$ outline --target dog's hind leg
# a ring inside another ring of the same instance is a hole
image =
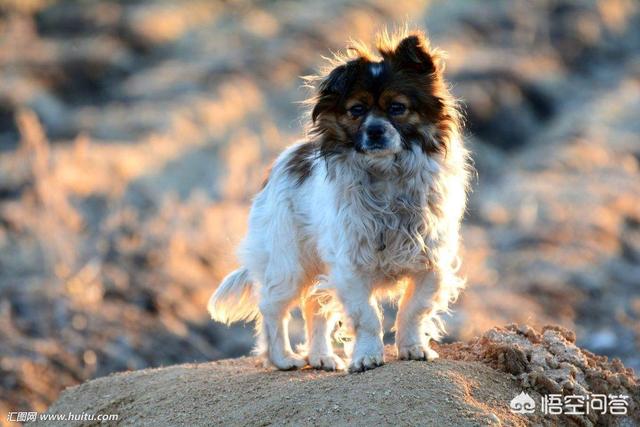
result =
[[[299,274],[284,271],[279,274],[267,274],[264,282],[261,287],[259,308],[262,316],[262,339],[266,344],[268,357],[271,363],[280,370],[287,370],[300,368],[306,365],[305,359],[292,351],[289,338],[288,327],[290,316],[289,310],[300,295],[302,287],[302,281]]]
[[[317,369],[332,371],[345,369],[344,363],[341,358],[334,354],[331,340],[331,336],[337,320],[337,313],[323,313],[320,301],[320,296],[312,294],[302,300],[302,311],[305,322],[306,334],[306,342],[308,354],[307,358],[309,365]]]

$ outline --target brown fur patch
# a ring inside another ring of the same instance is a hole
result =
[[[305,142],[296,148],[291,154],[286,164],[286,171],[296,178],[297,185],[301,184],[312,174],[313,158],[317,150],[317,145],[313,142]]]

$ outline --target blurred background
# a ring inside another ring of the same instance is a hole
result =
[[[245,231],[248,206],[276,154],[299,137],[304,117],[299,102],[308,97],[299,76],[316,72],[323,63],[322,56],[343,48],[350,37],[371,41],[377,30],[406,22],[427,29],[433,43],[449,52],[447,71],[454,94],[464,100],[468,138],[478,173],[464,227],[464,269],[469,285],[448,322],[449,340],[469,339],[493,326],[513,322],[537,325],[556,323],[577,330],[579,344],[596,353],[621,358],[627,366],[640,370],[640,5],[636,0],[438,1],[183,1],[104,1],[0,0],[0,415],[10,410],[43,410],[65,387],[117,371],[246,355],[253,344],[251,325],[227,328],[209,321],[205,303],[221,278],[237,264],[233,251]],[[292,332],[300,339],[299,321]]]

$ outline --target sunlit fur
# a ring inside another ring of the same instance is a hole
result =
[[[328,370],[343,369],[343,361],[334,354],[331,340],[337,318],[343,317],[355,337],[349,368],[353,371],[367,370],[383,363],[382,322],[379,301],[380,295],[400,296],[395,326],[398,355],[404,359],[431,360],[438,356],[429,346],[429,339],[438,339],[444,329],[439,317],[457,297],[465,282],[457,275],[460,222],[465,209],[468,181],[469,159],[461,138],[459,113],[443,79],[444,66],[441,53],[431,47],[422,33],[412,33],[393,38],[385,33],[378,38],[379,59],[359,43],[346,56],[335,58],[328,73],[308,80],[315,88],[308,139],[286,149],[276,160],[264,188],[255,198],[250,215],[248,233],[238,253],[243,266],[225,278],[208,303],[212,318],[226,323],[246,319],[258,319],[259,347],[279,369],[294,369],[305,365]],[[287,325],[290,309],[299,302],[306,324],[306,355],[295,354],[289,343]],[[371,149],[366,126],[374,119],[385,125],[380,149]],[[360,116],[350,109],[353,104],[362,104],[367,113]]]

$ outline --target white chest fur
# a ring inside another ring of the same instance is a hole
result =
[[[339,191],[338,210],[338,222],[344,230],[346,255],[351,263],[361,271],[367,271],[375,275],[393,278],[427,268],[430,262],[433,239],[432,227],[435,217],[430,207],[430,197],[434,196],[432,185],[437,176],[437,170],[430,166],[428,161],[421,162],[414,156],[408,156],[385,167],[362,169],[343,176],[349,176],[353,181],[339,179],[337,184],[343,188]]]

